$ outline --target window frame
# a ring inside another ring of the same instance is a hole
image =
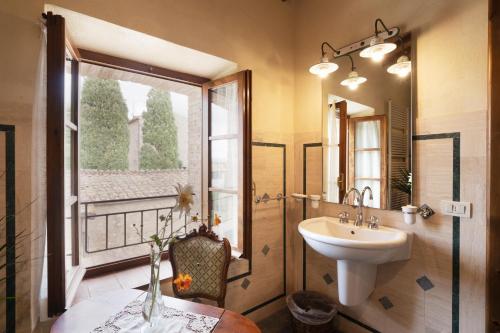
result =
[[[78,137],[76,133],[78,129],[79,83],[79,62],[85,62],[196,86],[201,87],[203,83],[210,82],[207,78],[175,71],[130,60],[73,47],[69,34],[66,29],[65,20],[63,16],[48,12],[44,15],[46,19],[47,33],[47,147],[46,151],[47,155],[47,228],[48,316],[52,317],[64,312],[67,304],[65,249],[65,213],[66,199],[64,183],[65,179],[65,135],[65,129],[70,128],[73,137],[72,154],[72,170],[71,191],[76,200],[72,201],[72,216],[76,223],[72,222],[72,262],[74,266],[79,264],[79,220],[78,145]],[[113,271],[125,269],[145,264],[149,259],[146,255],[88,268],[84,276],[97,276]],[[70,54],[72,59],[72,87],[76,84],[76,89],[72,89],[71,98],[72,118],[70,122],[66,122],[64,103],[64,80],[67,50]]]
[[[356,180],[361,179],[366,179],[380,182],[380,207],[377,209],[386,209],[387,205],[387,184],[388,180],[387,173],[387,117],[384,115],[372,115],[374,116],[352,117],[349,120],[349,188],[356,187]],[[356,160],[355,155],[356,151],[376,151],[380,152],[380,178],[372,178],[358,177],[355,172],[356,166],[355,167]],[[355,147],[356,143],[356,124],[360,122],[370,122],[372,121],[378,121],[380,124],[380,147],[356,149]]]
[[[79,62],[73,53],[71,55],[71,59],[65,59],[71,62],[71,90],[70,113],[70,119],[65,119],[65,129],[70,130],[71,136],[71,170],[70,201],[72,232],[72,266],[78,266],[80,254],[79,247],[79,201],[79,153],[78,130],[79,90]]]
[[[228,192],[224,189],[213,188],[211,182],[211,142],[213,141],[211,137],[211,110],[210,89],[226,85],[232,82],[237,82],[238,86],[238,125],[239,129],[237,134],[238,144],[238,158],[241,162],[239,166],[238,177],[238,240],[243,243],[241,248],[242,252],[240,258],[251,259],[252,247],[252,174],[251,103],[251,70],[246,70],[203,84],[203,156],[203,204],[204,216],[208,217],[208,223],[210,230],[212,227],[212,208],[210,197],[210,193],[215,192]]]
[[[48,316],[52,317],[63,312],[66,305],[66,293],[64,224],[65,220],[64,153],[65,112],[64,107],[64,80],[66,59],[65,22],[64,17],[48,12],[46,16],[47,36],[47,110],[46,124],[47,126],[46,151],[47,203],[47,239],[48,291]]]

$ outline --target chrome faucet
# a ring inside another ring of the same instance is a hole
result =
[[[379,218],[375,217],[376,216],[371,216],[367,225],[368,228],[371,229],[378,229],[379,227]]]
[[[344,205],[348,203],[348,201],[350,193],[354,192],[355,193],[355,197],[353,203],[353,207],[355,206],[355,202],[357,199],[357,212],[356,217],[354,223],[355,226],[362,226],[363,222],[362,203],[362,197],[359,191],[355,188],[351,188],[345,195],[343,201]]]
[[[364,196],[367,190],[368,191],[370,192],[369,195],[369,200],[373,200],[373,195],[372,190],[369,186],[365,186],[361,193],[361,204],[364,205]]]
[[[369,220],[367,220],[367,227],[371,229],[378,229],[379,223],[379,218],[378,218],[375,216],[370,216]],[[366,207],[364,204],[364,196],[367,190],[368,192],[369,190],[369,200],[373,200],[373,195],[372,190],[369,186],[365,186],[361,193],[361,197],[362,203],[361,201],[361,206]]]

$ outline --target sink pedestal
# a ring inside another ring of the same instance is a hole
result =
[[[340,303],[346,306],[355,306],[360,304],[367,299],[367,297],[371,294],[375,287],[377,265],[349,260],[337,260],[337,274],[339,298]]]

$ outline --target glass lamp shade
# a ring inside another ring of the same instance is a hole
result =
[[[388,73],[397,75],[401,77],[406,77],[411,71],[411,62],[407,56],[402,56],[398,58],[397,62],[389,67],[388,67],[387,71]]]
[[[348,78],[342,81],[341,85],[349,87],[349,89],[354,90],[361,84],[367,81],[368,80],[364,77],[359,76],[357,72],[353,71],[349,73]]]
[[[370,46],[366,48],[360,52],[360,56],[364,58],[370,58],[375,61],[378,62],[382,60],[385,54],[389,53],[396,49],[397,45],[393,43],[386,42],[380,37],[374,37],[370,42]]]
[[[317,75],[322,78],[326,77],[327,76],[331,73],[336,71],[339,67],[338,65],[334,63],[329,61],[327,58],[323,58],[319,64],[314,65],[310,67],[309,72],[313,74]]]

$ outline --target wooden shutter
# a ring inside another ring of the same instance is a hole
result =
[[[390,179],[388,188],[389,208],[392,210],[398,210],[409,203],[409,195],[396,189],[393,189],[391,185],[393,179],[401,178],[401,170],[409,170],[409,160],[410,156],[409,149],[410,142],[409,133],[409,113],[407,109],[394,104],[390,99],[388,102],[388,121],[389,125],[388,136],[388,174]]]

